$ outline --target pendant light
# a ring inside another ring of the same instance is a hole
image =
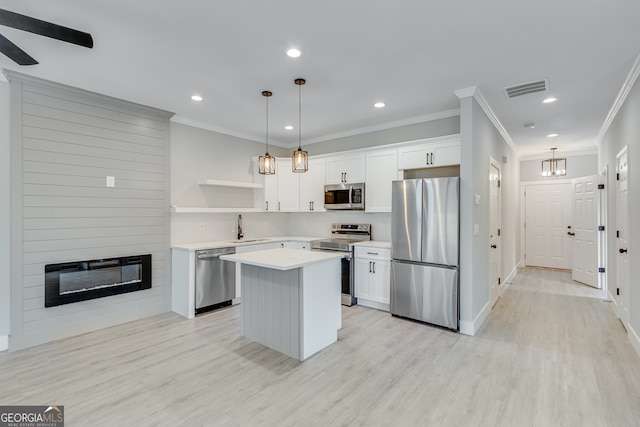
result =
[[[259,156],[259,173],[261,174],[268,175],[275,174],[275,158],[269,154],[268,149],[268,129],[269,131],[268,122],[268,99],[272,96],[272,92],[268,91],[263,91],[262,94],[266,99],[266,151],[264,156]]]
[[[298,149],[293,152],[292,157],[292,171],[296,173],[303,173],[308,171],[308,151],[301,151],[301,86],[306,83],[305,79],[298,78],[293,81],[298,86],[299,90],[299,124],[298,128],[299,132],[299,145]]]
[[[550,149],[552,153],[552,158],[548,159],[542,161],[542,168],[541,175],[544,177],[558,176],[562,176],[566,175],[567,171],[567,158],[555,158],[555,151],[558,149],[554,147]]]

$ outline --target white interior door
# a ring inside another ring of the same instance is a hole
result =
[[[572,179],[573,190],[572,229],[569,233],[573,239],[573,258],[572,279],[594,287],[599,287],[597,269],[598,254],[597,245],[597,175]]]
[[[491,296],[492,306],[496,303],[500,293],[500,286],[501,282],[500,275],[501,246],[500,237],[500,184],[501,172],[497,163],[491,160],[490,171],[490,272]]]
[[[571,199],[572,190],[571,182],[563,182],[547,184],[530,184],[525,187],[525,265],[563,269],[572,269],[572,243],[567,233],[571,224]]]
[[[629,245],[628,202],[628,174],[627,151],[626,146],[617,157],[617,171],[618,175],[617,184],[616,210],[617,234],[617,286],[619,294],[618,305],[618,314],[624,326],[628,331],[629,315],[629,306],[630,302],[629,293],[629,288],[630,270],[628,249]]]

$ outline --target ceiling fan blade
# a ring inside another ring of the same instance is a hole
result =
[[[89,48],[93,48],[93,40],[90,34],[59,25],[37,19],[24,15],[2,9],[0,9],[0,25],[6,26],[33,33],[63,41]]]
[[[39,63],[37,61],[13,43],[1,34],[0,35],[0,52],[7,56],[19,65],[34,65]]]

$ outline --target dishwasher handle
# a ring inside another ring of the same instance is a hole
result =
[[[222,255],[235,254],[236,252],[235,248],[223,248],[219,249],[210,250],[196,251],[196,258],[199,260],[214,259],[218,258]]]

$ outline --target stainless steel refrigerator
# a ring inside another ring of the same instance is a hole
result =
[[[392,243],[391,288],[390,310],[392,314],[441,326],[459,331],[459,177],[446,178],[412,179],[392,182],[392,195],[391,236]]]

